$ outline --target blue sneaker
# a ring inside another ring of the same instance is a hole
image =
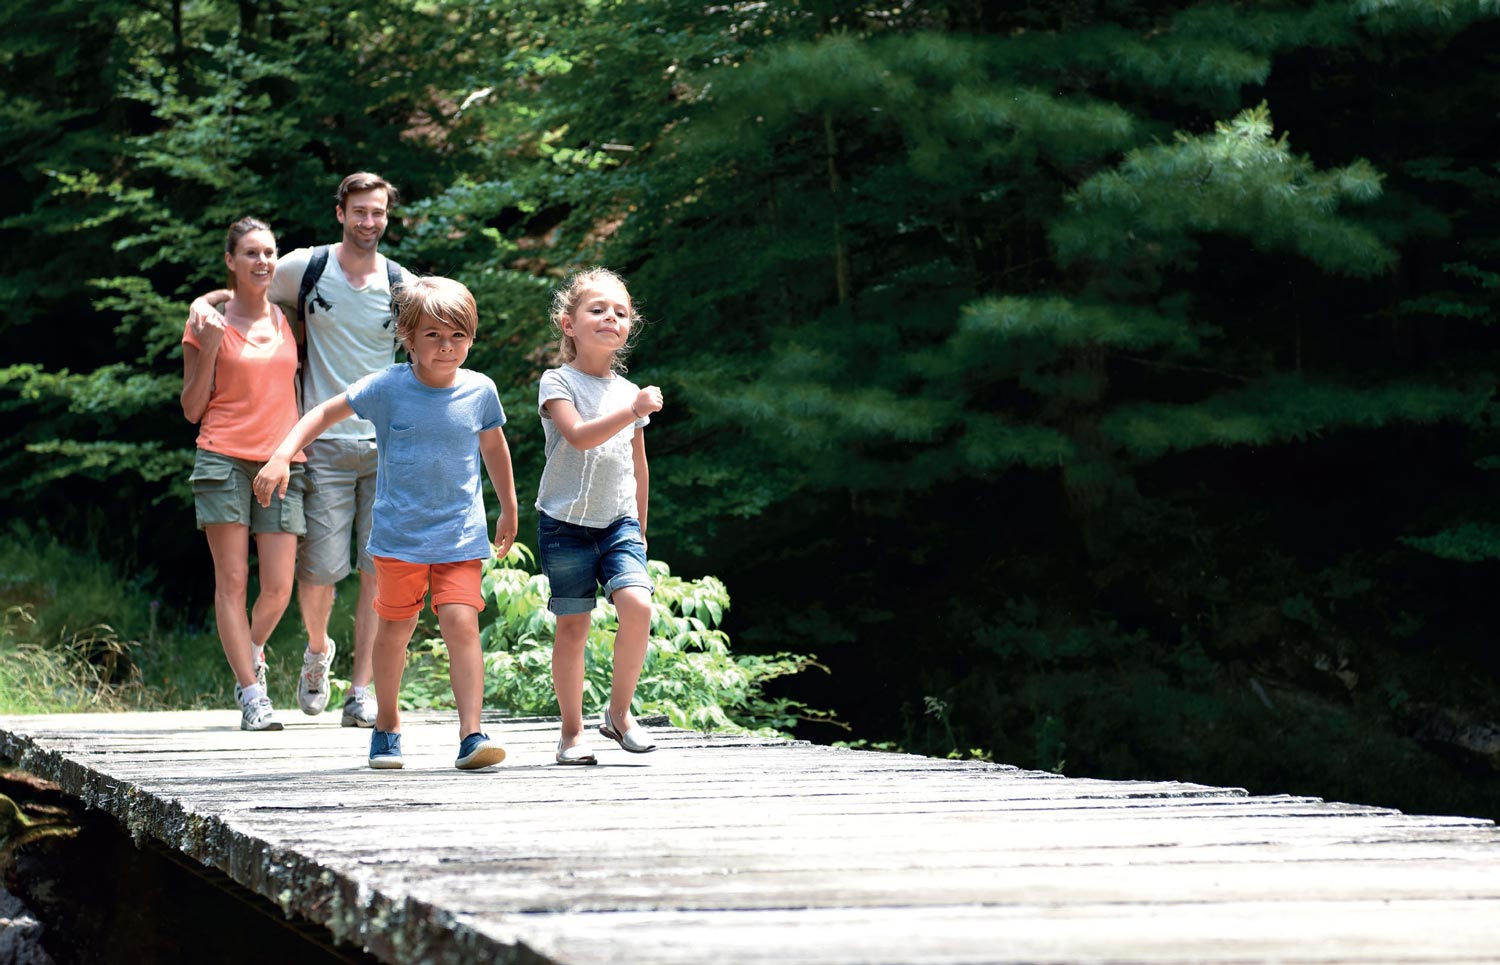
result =
[[[461,743],[458,757],[455,762],[455,768],[469,770],[478,769],[501,763],[506,757],[506,750],[497,743],[492,741],[486,734],[475,732],[464,738]]]
[[[375,729],[372,733],[368,763],[372,769],[399,769],[403,767],[400,733]]]

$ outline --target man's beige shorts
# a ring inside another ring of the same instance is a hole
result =
[[[351,572],[351,556],[357,557],[357,567],[362,572],[374,574],[374,563],[367,550],[373,516],[377,463],[376,447],[373,440],[337,439],[317,439],[304,449],[306,473],[310,486],[305,502],[307,523],[306,536],[300,546],[297,573],[297,581],[323,586],[336,584]]]

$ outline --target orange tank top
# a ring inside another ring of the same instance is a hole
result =
[[[252,344],[239,330],[227,325],[215,362],[211,394],[200,424],[196,447],[232,457],[260,462],[267,460],[299,419],[294,390],[298,362],[294,336],[280,308],[270,305],[276,327],[274,336],[263,344]],[[201,348],[198,338],[185,327],[182,343]],[[292,461],[302,462],[306,458],[299,451]]]

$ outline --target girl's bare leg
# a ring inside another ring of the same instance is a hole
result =
[[[585,669],[584,653],[590,624],[590,613],[565,615],[557,617],[552,660],[552,676],[561,716],[561,738],[563,748],[574,746],[580,742],[583,729],[582,703]]]
[[[644,663],[649,641],[651,610],[651,593],[643,587],[628,586],[616,590],[611,599],[618,613],[618,627],[614,647],[614,659],[610,705],[610,717],[621,734],[635,723],[629,711]]]

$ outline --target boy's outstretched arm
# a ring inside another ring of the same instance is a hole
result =
[[[256,476],[253,485],[253,493],[262,507],[268,507],[273,494],[280,498],[284,497],[289,481],[291,459],[303,448],[333,425],[355,414],[345,395],[340,394],[325,401],[307,412],[291,430]]]
[[[496,523],[494,542],[498,557],[504,557],[513,545],[518,529],[518,504],[514,484],[512,460],[502,428],[497,427],[479,433],[480,452],[493,488],[500,503],[500,514]]]

